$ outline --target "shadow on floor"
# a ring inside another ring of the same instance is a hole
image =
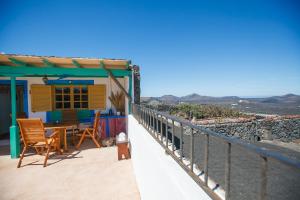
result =
[[[78,156],[81,152],[87,150],[95,148],[97,148],[93,142],[93,141],[88,138],[82,144],[78,150],[76,149],[74,145],[71,144],[71,142],[68,142],[68,151],[65,151],[61,154],[56,153],[58,152],[53,151],[51,152],[47,162],[47,166],[50,166],[60,162],[67,159],[74,159],[83,158],[82,156]],[[45,159],[45,152],[43,152],[39,159],[33,161],[28,163],[26,162],[27,158],[29,158],[33,156],[38,156],[34,148],[29,148],[26,153],[23,159],[22,163],[21,168],[24,167],[31,165],[43,165],[44,157]],[[7,140],[0,140],[0,151],[0,156],[8,156],[10,155],[10,151],[9,140],[5,139]],[[23,144],[21,144],[20,150],[21,152],[23,148]]]

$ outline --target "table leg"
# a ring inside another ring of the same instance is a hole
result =
[[[75,145],[75,129],[76,128],[72,127],[72,143],[74,147]]]
[[[57,130],[59,134],[56,136],[57,140],[57,150],[60,155],[62,153],[61,148],[61,141],[60,132],[61,134],[60,129],[55,129],[56,132]]]
[[[65,127],[64,132],[64,150],[67,151],[68,151],[67,142],[67,132]]]

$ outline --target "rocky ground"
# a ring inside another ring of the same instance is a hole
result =
[[[254,141],[267,140],[271,140],[285,142],[292,142],[300,139],[300,119],[299,115],[294,117],[287,117],[285,118],[281,117],[277,117],[267,118],[256,120],[247,120],[249,121],[242,120],[236,121],[238,120],[222,123],[218,123],[214,121],[210,122],[204,121],[198,121],[194,123],[200,126],[205,127],[221,134],[229,136],[234,136],[246,140]]]

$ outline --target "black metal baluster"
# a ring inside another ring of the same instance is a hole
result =
[[[183,157],[183,134],[184,128],[183,130],[183,125],[184,124],[180,123],[180,128],[181,126],[180,131],[180,159],[182,163]]]
[[[173,153],[175,148],[173,147],[175,146],[174,141],[174,133],[175,129],[174,120],[172,120],[172,149]]]
[[[194,130],[192,127],[191,131],[190,140],[190,171],[193,172],[193,169],[194,165],[193,167],[194,161],[194,132],[193,134]]]
[[[230,198],[230,182],[231,166],[231,143],[227,143],[227,149],[226,153],[227,152],[225,164],[225,200],[229,200]]]
[[[207,134],[205,134],[206,138],[205,152],[204,167],[204,175],[205,185],[208,186],[208,169],[209,153],[209,135]]]
[[[161,130],[161,134],[160,132],[161,136],[161,141],[163,144],[163,116],[161,114],[161,128],[160,126]]]
[[[261,156],[260,155],[261,159],[261,184],[260,199],[263,200],[267,199],[267,178],[268,162],[267,157]]]

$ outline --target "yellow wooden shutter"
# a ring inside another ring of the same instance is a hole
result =
[[[90,110],[97,109],[105,109],[106,107],[106,85],[89,85],[88,88],[88,92],[89,108]]]
[[[49,85],[31,85],[31,108],[32,112],[49,111],[53,110],[52,109],[52,93],[51,86]]]

